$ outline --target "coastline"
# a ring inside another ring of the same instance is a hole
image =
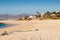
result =
[[[26,21],[22,21],[10,20],[6,20],[4,21],[0,21],[7,24],[17,24],[19,25],[11,26],[6,28],[0,29],[0,34],[4,33],[4,31],[7,31],[8,35],[2,36],[0,36],[0,40],[24,40],[22,39],[27,40],[48,40],[46,39],[51,40],[60,40],[60,20],[36,20]],[[36,30],[37,29],[39,30]]]
[[[37,29],[41,31],[60,31],[59,27],[60,29],[60,20],[37,20],[25,21],[18,21],[10,20],[6,20],[4,21],[0,21],[1,22],[8,24],[17,24],[19,25],[12,26],[5,28],[0,29],[0,33],[5,31],[10,32],[20,30],[24,31],[33,30]]]

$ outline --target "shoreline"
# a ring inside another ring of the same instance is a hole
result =
[[[25,31],[39,29],[37,30],[45,31],[50,30],[48,31],[53,30],[57,30],[55,31],[59,30],[60,32],[59,28],[60,28],[59,24],[60,26],[60,20],[35,20],[31,21],[33,20],[29,21],[18,21],[10,20],[6,20],[4,21],[0,21],[1,22],[8,24],[19,24],[15,26],[8,26],[10,27],[0,29],[0,32],[4,32],[5,31],[9,32],[19,30]]]
[[[18,21],[10,20],[6,20],[4,21],[0,21],[7,24],[19,24],[17,25],[11,26],[6,28],[0,29],[0,35],[0,40],[24,40],[22,39],[27,40],[32,40],[30,39],[35,40],[48,40],[46,39],[51,40],[60,40],[60,20],[38,20],[24,21]],[[7,35],[1,35],[2,34],[4,33],[5,30],[8,34],[9,35],[5,34]]]

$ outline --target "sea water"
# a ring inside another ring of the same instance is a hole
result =
[[[8,24],[0,23],[0,28],[4,28],[17,25],[18,24]],[[6,20],[10,20],[7,18],[0,18],[0,21]]]
[[[6,26],[6,24],[2,23],[0,23],[0,28],[5,28]]]
[[[0,28],[5,28],[9,27],[19,25],[17,24],[8,24],[0,23]]]

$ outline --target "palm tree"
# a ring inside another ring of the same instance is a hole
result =
[[[40,12],[37,11],[36,13],[38,14],[34,15],[37,17],[35,18],[40,18],[41,16]]]
[[[43,18],[50,18],[50,12],[48,10],[47,12],[43,14]]]

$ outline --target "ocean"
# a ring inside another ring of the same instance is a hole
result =
[[[14,26],[18,24],[8,24],[0,23],[0,28],[5,28],[10,26]],[[7,18],[0,18],[0,21],[5,20],[10,20]]]
[[[6,24],[2,23],[0,23],[0,28],[5,28],[6,26]],[[5,20],[9,20],[6,18],[0,18],[0,21]]]
[[[2,23],[0,23],[0,28],[5,28],[6,26],[6,24]]]

